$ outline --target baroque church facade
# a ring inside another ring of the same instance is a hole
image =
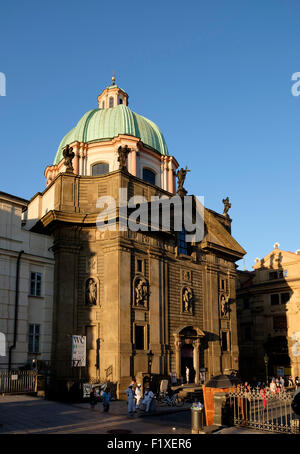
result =
[[[46,188],[31,199],[24,217],[24,229],[50,236],[53,242],[54,269],[53,323],[51,370],[54,387],[65,386],[68,381],[80,376],[96,382],[109,380],[117,383],[119,397],[133,377],[139,377],[148,372],[150,352],[152,374],[184,376],[186,366],[190,368],[192,381],[199,385],[205,372],[205,378],[239,369],[235,291],[237,274],[235,262],[243,257],[245,251],[231,235],[231,220],[228,214],[228,200],[224,201],[225,207],[223,215],[203,207],[204,235],[201,241],[186,243],[185,231],[163,230],[98,228],[97,219],[103,208],[98,202],[99,197],[115,200],[119,208],[120,189],[126,190],[127,200],[136,195],[149,203],[152,197],[172,197],[185,195],[176,158],[170,154],[161,131],[153,122],[128,108],[128,94],[112,80],[113,84],[105,88],[98,98],[98,108],[87,112],[61,142],[53,163],[45,169]],[[71,335],[85,335],[87,343],[87,366],[80,371],[71,364],[72,347]],[[120,224],[122,215],[118,207],[115,213],[108,213],[108,220]]]

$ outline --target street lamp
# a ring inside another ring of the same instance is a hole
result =
[[[264,361],[266,369],[266,387],[268,384],[268,366],[269,358],[266,352],[264,356]]]
[[[150,350],[148,354],[147,352],[148,362],[148,372],[151,377],[152,358],[153,360],[154,353],[153,355],[152,350]]]

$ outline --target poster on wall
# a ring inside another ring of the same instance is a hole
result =
[[[86,365],[86,336],[73,335],[72,338],[72,366],[75,367],[85,367]]]

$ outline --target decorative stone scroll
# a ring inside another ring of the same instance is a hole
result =
[[[88,305],[96,305],[97,303],[97,284],[94,278],[89,278],[86,280],[85,291],[85,304]]]
[[[182,311],[183,313],[192,314],[193,312],[193,303],[192,305],[193,297],[193,293],[191,288],[189,287],[183,287],[182,290],[182,299],[181,297]]]

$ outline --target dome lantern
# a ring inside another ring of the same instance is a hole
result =
[[[122,89],[116,85],[114,72],[113,71],[112,83],[110,86],[106,87],[98,97],[98,105],[99,109],[106,109],[115,107],[119,105],[123,105],[128,106],[128,94]]]

